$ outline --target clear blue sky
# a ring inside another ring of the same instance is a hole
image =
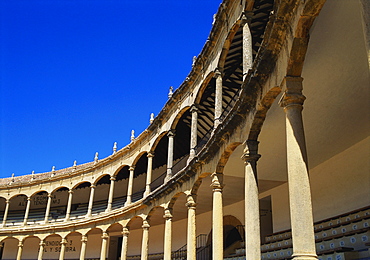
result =
[[[137,135],[147,128],[151,112],[157,115],[167,100],[169,86],[178,88],[190,71],[193,57],[199,54],[208,36],[212,25],[213,16],[222,0],[140,0],[0,0],[0,51],[1,56],[0,93],[1,110],[0,119],[0,177],[10,177],[13,172],[16,176],[28,174],[33,170],[37,173],[48,171],[54,166],[59,169],[71,166],[76,159],[79,164],[93,160],[95,152],[99,152],[99,158],[111,155],[113,143],[118,141],[118,149],[123,147],[130,142],[130,132],[133,128]]]

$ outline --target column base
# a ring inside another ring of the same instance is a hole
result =
[[[317,260],[318,258],[319,257],[315,254],[293,254],[292,257],[293,260]]]

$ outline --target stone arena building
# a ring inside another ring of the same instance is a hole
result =
[[[199,55],[194,59],[192,69],[181,85],[170,97],[157,117],[152,119],[148,128],[122,149],[113,148],[112,155],[84,164],[44,173],[0,179],[0,258],[5,260],[78,259],[215,259],[323,259],[327,260],[358,259],[370,259],[370,209],[369,110],[369,57],[370,3],[366,0],[224,0],[217,11],[209,37]]]

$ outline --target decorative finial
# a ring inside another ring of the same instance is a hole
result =
[[[15,180],[15,174],[13,172],[11,178],[12,176],[12,182],[16,181]]]
[[[55,171],[55,166],[52,166],[52,171]]]
[[[115,154],[117,150],[117,142],[114,142],[113,149],[113,154]]]
[[[151,113],[150,116],[150,125],[154,120],[154,113]]]
[[[34,169],[31,173],[31,180],[34,180],[34,172],[35,174]]]
[[[135,132],[133,129],[131,132],[131,141],[134,141],[135,137]]]
[[[98,152],[96,152],[95,155],[94,159],[94,163],[97,163],[98,161]]]
[[[197,56],[193,56],[192,65],[193,66],[194,66],[197,59]]]
[[[77,162],[78,161],[74,160],[73,166],[73,170],[74,172],[77,167]]]
[[[213,15],[213,20],[212,24],[213,26],[216,20],[216,14]]]
[[[170,86],[168,96],[168,98],[171,98],[173,94],[173,86]]]

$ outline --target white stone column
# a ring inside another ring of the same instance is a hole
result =
[[[241,26],[242,26],[243,40],[243,49],[242,53],[243,57],[243,82],[249,71],[252,68],[253,64],[253,53],[252,44],[253,44],[252,40],[252,36],[250,28],[250,24],[252,13],[248,13],[250,14],[243,14]]]
[[[149,152],[147,155],[148,160],[147,171],[146,182],[146,186],[144,196],[146,196],[150,194],[151,190],[150,186],[152,178],[152,166],[154,154],[153,152]]]
[[[222,108],[222,94],[223,96],[222,89],[222,75],[218,68],[215,71],[216,84],[215,93],[215,105],[214,124],[214,129],[216,129],[221,122]]]
[[[86,216],[87,217],[91,217],[92,215],[93,202],[94,198],[94,194],[96,186],[93,183],[90,187],[90,195],[89,199],[88,210]]]
[[[187,197],[187,201],[186,205],[188,208],[188,212],[187,231],[187,259],[196,259],[196,204],[196,196],[194,195],[188,195]]]
[[[164,241],[164,260],[171,260],[172,246],[172,209],[166,208],[163,218],[164,216],[165,222]]]
[[[72,204],[73,196],[73,191],[72,189],[67,192],[69,193],[67,205],[66,216],[64,220],[65,221],[69,221],[70,219],[71,208]]]
[[[105,260],[106,258],[107,252],[107,248],[109,235],[105,232],[103,232],[102,237],[102,242],[101,249],[100,260]]]
[[[39,247],[38,258],[36,259],[41,260],[42,260],[44,251],[45,244],[44,240],[40,240]]]
[[[87,241],[87,237],[86,235],[82,235],[81,241],[81,245],[80,258],[78,259],[83,260],[85,259],[86,251]]]
[[[110,187],[109,191],[108,202],[106,212],[108,212],[112,210],[112,205],[114,192],[114,188],[115,180],[116,180],[115,176],[111,176],[110,179]]]
[[[67,241],[64,237],[61,241],[61,247],[59,256],[59,260],[64,260],[65,254],[65,250],[67,242]]]
[[[281,99],[280,104],[284,109],[286,116],[287,157],[288,179],[291,223],[293,247],[293,259],[316,259],[315,242],[313,224],[312,206],[310,188],[305,140],[302,113],[303,105],[305,98],[302,94],[302,83],[303,79],[300,77],[286,77],[284,80],[285,88],[285,92]]]
[[[128,205],[131,204],[132,200],[132,196],[133,184],[134,174],[135,166],[131,166],[129,169],[129,177],[127,193],[127,198],[125,204],[126,207]]]
[[[18,245],[18,249],[17,253],[16,260],[21,260],[21,258],[23,250],[23,241],[19,241]]]
[[[196,152],[197,140],[198,142],[197,136],[198,138],[197,132],[198,132],[197,128],[198,124],[197,125],[198,117],[198,109],[196,105],[194,103],[190,109],[191,117],[192,115],[191,122],[191,127],[190,146],[190,152],[188,162],[192,160],[195,156]]]
[[[212,182],[211,186],[213,190],[213,200],[212,223],[212,260],[223,260],[223,204],[222,200],[223,178],[223,174],[217,173],[212,173]]]
[[[128,228],[126,227],[124,227],[122,232],[123,238],[122,236],[122,241],[121,256],[120,260],[126,260],[128,247],[128,239],[129,233],[130,233]]]
[[[245,149],[242,158],[245,163],[245,239],[246,255],[246,259],[261,259],[260,236],[260,224],[259,201],[258,181],[257,174],[257,161],[261,156],[257,153],[258,149],[258,141],[252,140],[247,140]]]
[[[141,260],[147,260],[148,258],[149,240],[149,230],[150,226],[147,220],[144,220],[143,223],[142,227],[143,229],[142,243],[141,254]]]
[[[28,218],[30,209],[31,200],[32,199],[28,197],[27,199],[27,203],[25,213],[23,224],[23,225],[27,225]]]
[[[44,222],[45,224],[48,223],[49,216],[51,204],[52,198],[52,194],[48,194],[47,196],[48,198],[46,210],[45,215]]]
[[[8,200],[7,198],[6,202],[4,214],[2,224],[3,227],[7,226],[6,225],[7,218],[9,210],[10,202],[9,198]]]
[[[165,178],[165,182],[172,178],[173,157],[174,155],[174,142],[175,130],[170,130],[167,135],[168,137],[168,150],[167,167],[167,173]]]

